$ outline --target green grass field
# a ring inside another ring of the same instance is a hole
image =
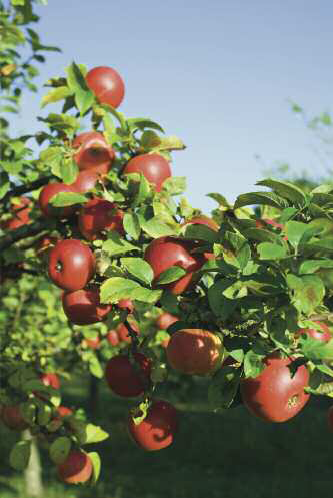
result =
[[[254,418],[241,406],[220,414],[209,413],[205,406],[205,390],[203,385],[191,394],[194,401],[190,403],[184,402],[184,393],[176,396],[169,391],[168,396],[181,411],[181,424],[178,436],[173,446],[158,452],[145,452],[136,447],[128,437],[123,422],[129,403],[115,398],[102,385],[99,408],[94,421],[107,429],[112,436],[106,441],[94,447],[100,451],[103,462],[100,479],[96,487],[80,486],[66,486],[57,481],[54,467],[43,453],[43,478],[45,485],[45,498],[65,497],[70,498],[175,498],[275,498],[332,498],[332,488],[333,434],[329,433],[326,424],[326,412],[330,403],[329,399],[312,399],[302,412],[291,421],[283,424],[268,424]],[[22,476],[8,467],[8,452],[15,435],[1,427],[0,498],[24,497]],[[65,399],[68,404],[85,405],[87,388],[81,384],[81,388],[65,389]]]

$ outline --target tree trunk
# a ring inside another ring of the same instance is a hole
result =
[[[27,440],[31,440],[31,453],[29,463],[24,473],[25,487],[25,491],[27,496],[36,497],[42,497],[44,493],[41,474],[41,470],[40,457],[39,450],[34,437],[33,437],[28,429],[23,432],[23,438]]]

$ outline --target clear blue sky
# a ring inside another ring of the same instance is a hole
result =
[[[189,1],[171,0],[167,2],[152,0],[118,2],[107,0],[49,0],[49,5],[37,7],[42,19],[37,29],[45,43],[59,45],[63,51],[61,55],[51,53],[41,71],[40,83],[51,76],[63,74],[63,68],[73,60],[85,64],[90,68],[100,65],[112,66],[120,72],[126,84],[126,96],[119,110],[130,116],[147,116],[160,123],[168,133],[180,136],[188,146],[184,152],[174,152],[173,173],[188,178],[188,196],[192,204],[207,212],[216,205],[204,195],[209,192],[220,192],[232,200],[240,193],[253,190],[255,182],[262,178],[263,167],[254,157],[258,153],[269,165],[278,160],[288,160],[295,172],[305,168],[316,175],[324,172],[311,148],[309,136],[300,120],[290,112],[287,98],[293,99],[313,114],[330,108],[333,87],[332,42],[333,1],[328,0],[265,0],[231,0]],[[38,129],[35,117],[39,112],[40,95],[26,97],[18,129],[26,131]],[[44,108],[42,114],[61,109],[55,105]]]

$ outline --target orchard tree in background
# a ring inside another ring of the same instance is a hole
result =
[[[134,399],[131,411],[123,416],[131,437],[141,449],[153,451],[167,447],[176,439],[180,413],[167,400],[159,399],[159,386],[169,375],[203,377],[207,380],[208,401],[212,410],[230,409],[241,401],[253,415],[270,422],[286,422],[304,408],[311,394],[332,394],[333,348],[331,333],[333,298],[333,187],[327,183],[307,192],[292,183],[267,178],[257,184],[268,189],[239,195],[233,206],[219,193],[208,194],[218,203],[210,218],[190,206],[183,194],[185,178],[173,176],[170,152],[185,149],[179,138],[165,135],[162,126],[148,118],[128,118],[117,109],[126,95],[126,86],[117,70],[108,66],[89,68],[74,62],[62,74],[47,81],[49,89],[42,99],[42,107],[59,101],[62,111],[37,118],[46,128],[36,134],[13,138],[3,133],[1,152],[1,233],[0,238],[1,290],[0,337],[1,341],[0,386],[1,422],[12,430],[26,430],[48,453],[60,480],[70,484],[97,480],[101,463],[97,452],[88,452],[86,445],[103,442],[108,436],[108,427],[96,427],[82,411],[61,405],[61,380],[86,371],[105,381],[114,395]],[[1,3],[1,14],[10,45],[12,33],[35,19],[30,1],[16,0],[6,7]],[[18,54],[8,45],[8,57],[1,62],[1,76],[9,97],[15,95]],[[18,440],[8,457],[13,467],[24,471],[30,460],[32,439]],[[43,47],[29,28],[34,57]],[[41,148],[36,156],[29,146],[35,142]]]

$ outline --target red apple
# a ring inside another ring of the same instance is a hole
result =
[[[112,305],[108,304],[100,304],[99,293],[99,286],[91,286],[88,288],[79,290],[72,292],[64,292],[62,298],[63,308],[66,315],[70,322],[79,325],[86,325],[96,323],[104,320],[112,309]]]
[[[49,386],[55,389],[60,389],[60,380],[57,374],[53,373],[45,373],[41,375],[40,379],[43,383],[45,386]]]
[[[89,170],[101,174],[106,174],[111,169],[112,163],[115,157],[115,153],[111,146],[107,142],[103,134],[95,131],[90,131],[79,134],[74,140],[71,146],[78,151],[74,154],[74,159],[78,166],[80,171]]]
[[[241,383],[241,393],[244,404],[252,414],[266,421],[275,422],[283,422],[295,416],[305,405],[308,402],[310,395],[304,392],[304,388],[308,385],[309,377],[308,369],[303,365],[299,367],[293,378],[288,367],[292,362],[292,358],[282,358],[275,353],[268,356],[265,361],[265,368],[261,374],[255,378],[246,378]]]
[[[100,345],[100,340],[99,336],[97,336],[93,338],[85,338],[83,342],[85,345],[91,349],[99,349]]]
[[[22,431],[28,428],[27,422],[23,419],[19,405],[3,405],[1,412],[1,420],[8,428],[13,430]]]
[[[39,198],[39,205],[42,212],[46,217],[68,218],[75,212],[76,206],[59,207],[55,207],[49,202],[56,194],[69,192],[73,193],[77,193],[73,185],[65,185],[67,184],[56,182],[58,183],[51,183],[43,187],[40,193]]]
[[[159,330],[165,330],[174,323],[180,320],[179,319],[179,318],[167,312],[163,312],[156,320],[156,325]]]
[[[92,462],[89,456],[84,452],[80,450],[71,450],[64,462],[57,466],[58,476],[63,482],[71,484],[83,483],[89,480],[92,474],[93,469]]]
[[[167,358],[170,365],[176,370],[186,374],[206,375],[214,372],[221,366],[224,353],[224,348],[221,339],[216,335],[208,330],[198,329],[183,329],[175,332],[171,337],[166,350]]]
[[[85,193],[95,188],[98,181],[102,181],[103,176],[99,173],[91,170],[82,170],[77,176],[76,181],[70,185],[79,193]]]
[[[193,280],[194,274],[204,263],[204,259],[202,255],[198,254],[191,254],[190,251],[193,246],[191,242],[185,240],[167,236],[155,239],[150,243],[146,249],[144,258],[150,265],[154,272],[154,285],[162,273],[173,266],[177,266],[184,269],[186,273],[183,277],[171,283],[161,285],[166,288],[173,294],[177,295],[186,291],[190,286]]]
[[[131,313],[133,313],[134,309],[134,306],[133,302],[129,299],[123,299],[119,301],[117,305],[120,309],[124,309],[128,310]]]
[[[125,91],[124,83],[118,72],[113,68],[105,66],[98,66],[89,71],[86,76],[86,82],[88,86],[95,95],[98,101],[102,104],[107,104],[115,108],[117,108],[121,103],[123,99]]]
[[[128,161],[124,169],[122,174],[138,173],[142,173],[148,181],[149,183],[153,184],[157,192],[161,191],[163,183],[167,178],[171,177],[171,169],[168,161],[161,155],[156,153],[150,154],[144,154],[136,156]]]
[[[121,323],[116,327],[117,335],[118,333],[119,341],[122,342],[131,343],[132,341],[131,336],[130,338],[129,332],[125,324]],[[135,331],[136,335],[140,335],[140,331],[137,323],[132,320],[129,320],[132,329]]]
[[[296,334],[299,335],[305,334],[312,338],[324,343],[327,343],[332,337],[328,326],[324,323],[319,321],[315,321],[315,324],[316,323],[320,326],[321,330],[313,329],[307,329],[305,328],[298,330]]]
[[[143,421],[136,425],[131,416],[128,420],[128,429],[129,433],[135,442],[142,448],[148,451],[160,450],[170,445],[173,441],[178,428],[178,417],[177,410],[168,402],[160,400],[153,400],[152,403],[148,409],[147,415]]]
[[[107,340],[111,346],[116,346],[118,345],[120,341],[119,340],[118,334],[116,330],[110,330],[107,334]]]
[[[17,203],[12,202],[11,209],[12,214],[13,212],[13,217],[8,219],[2,223],[2,228],[5,230],[13,230],[25,225],[31,222],[29,215],[31,211],[32,200],[26,197],[20,197]]]
[[[83,288],[91,280],[95,273],[95,257],[91,250],[88,246],[77,239],[66,239],[58,242],[52,250],[50,251],[48,269],[49,276],[53,283],[62,289],[69,291],[75,291]]]
[[[101,238],[103,231],[115,230],[119,233],[124,233],[123,225],[123,221],[124,212],[116,208],[115,204],[103,199],[97,198],[93,198],[84,205],[80,213],[78,221],[80,230],[83,236],[89,240],[93,240],[97,238]]]
[[[108,361],[105,374],[107,383],[112,391],[116,394],[123,397],[134,397],[143,394],[149,385],[150,381],[151,364],[151,360],[139,352],[133,354],[133,361],[135,361],[135,367],[131,362],[128,356],[124,355],[118,355],[113,357]]]

